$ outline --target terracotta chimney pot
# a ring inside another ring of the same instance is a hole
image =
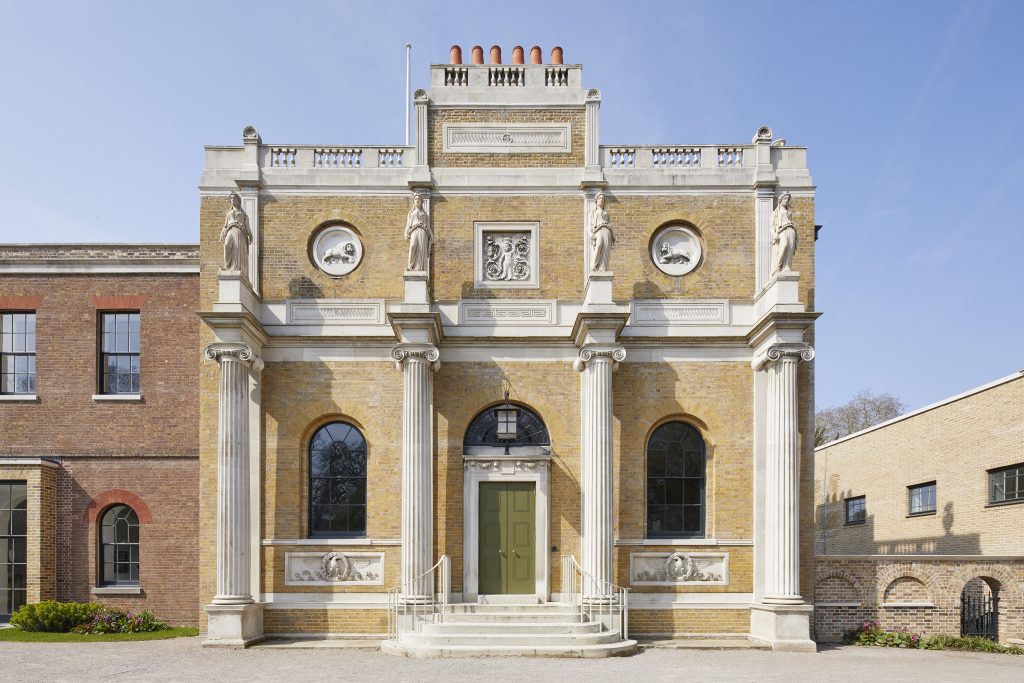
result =
[[[523,47],[518,45],[513,48],[512,59],[512,64],[519,65],[524,64],[524,51]]]
[[[502,64],[501,55],[501,49],[498,45],[493,45],[490,49],[489,58],[490,64]]]
[[[542,49],[538,46],[532,46],[530,56],[531,64],[542,64]]]
[[[551,63],[557,65],[563,64],[563,49],[559,46],[557,46],[552,49],[551,58]]]
[[[462,53],[460,45],[453,45],[450,49],[450,64],[457,65],[462,65]]]
[[[480,65],[484,63],[483,56],[483,47],[477,45],[472,48],[472,55],[471,59],[473,65]]]

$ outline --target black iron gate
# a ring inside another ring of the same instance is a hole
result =
[[[998,642],[998,611],[999,597],[998,592],[994,592],[990,595],[982,596],[970,596],[965,593],[961,597],[961,636],[980,636]]]

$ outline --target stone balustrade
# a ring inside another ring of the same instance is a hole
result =
[[[269,145],[260,147],[260,168],[265,169],[300,169],[304,170],[319,169],[336,169],[340,170],[377,168],[398,169],[408,168],[412,165],[414,146],[371,146]]]
[[[480,65],[464,64],[458,65],[443,64],[431,66],[431,89],[444,88],[503,88],[512,87],[535,88],[582,88],[582,69],[581,65],[488,64]]]
[[[625,170],[634,169],[651,169],[682,170],[714,168],[719,169],[736,169],[754,166],[753,145],[648,146],[600,146],[601,165],[606,168]]]

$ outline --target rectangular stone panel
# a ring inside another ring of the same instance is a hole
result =
[[[385,320],[384,314],[385,309],[383,300],[356,301],[291,300],[287,301],[287,324],[339,325],[384,324]]]
[[[484,302],[468,301],[459,301],[459,323],[465,325],[510,326],[527,325],[550,325],[556,323],[555,303],[551,301],[516,301],[502,302],[488,301]]]
[[[379,552],[346,552],[330,551],[328,552],[285,552],[285,585],[316,586],[371,585],[384,585],[384,554]]]
[[[680,551],[671,553],[661,552],[630,553],[630,584],[635,586],[650,585],[668,586],[675,585],[700,585],[711,586],[728,585],[728,553],[701,553]]]
[[[498,123],[447,123],[443,125],[443,137],[442,152],[447,153],[482,153],[505,154],[544,152],[549,153],[569,152],[571,143],[571,123]]]
[[[729,320],[728,309],[728,302],[719,300],[698,302],[662,301],[645,301],[639,300],[630,302],[631,314],[629,324],[640,326],[688,325],[728,324]]]

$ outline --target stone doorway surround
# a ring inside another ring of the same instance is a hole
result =
[[[549,580],[550,506],[550,453],[548,448],[512,448],[509,455],[504,454],[503,449],[494,449],[494,454],[478,453],[464,455],[463,591],[463,601],[476,602],[479,598],[479,494],[481,482],[533,482],[535,486],[535,572],[536,598],[543,603],[548,601],[550,585]],[[473,449],[479,451],[492,449]]]

